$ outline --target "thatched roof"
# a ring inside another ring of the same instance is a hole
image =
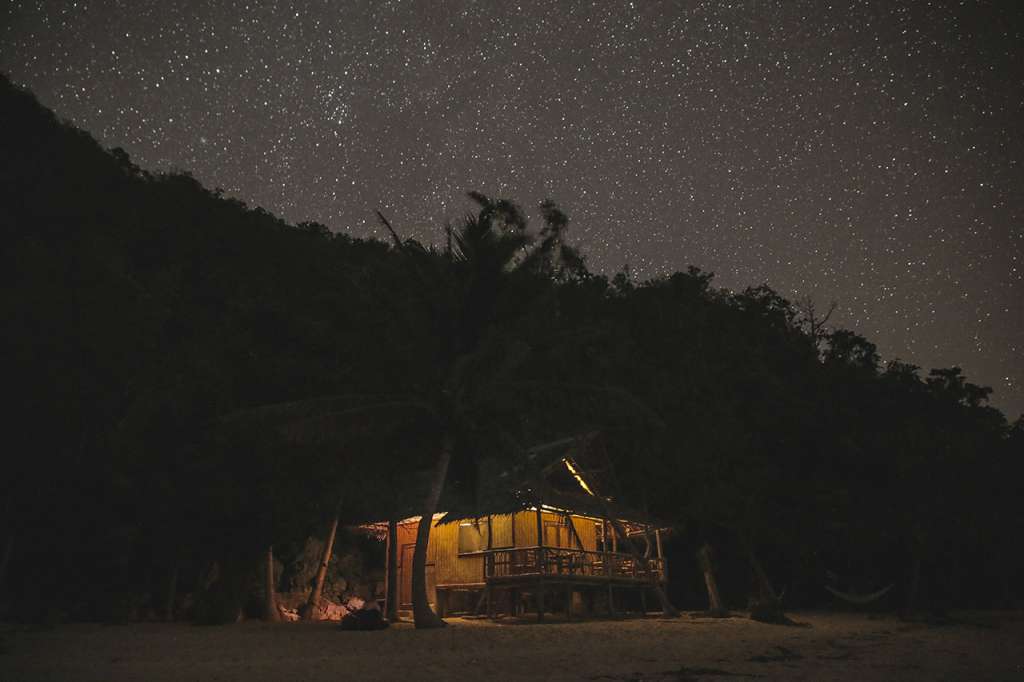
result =
[[[621,504],[587,495],[560,491],[548,491],[541,500],[539,506],[545,510],[563,511],[571,514],[596,518],[612,518],[640,523],[648,523],[656,525],[664,525],[650,519],[644,514]],[[450,509],[436,524],[443,525],[454,522],[481,518],[488,515],[493,516],[509,515],[513,513],[536,509],[538,504],[530,499],[522,499],[518,501],[511,500],[503,505],[490,504],[477,506],[473,508]]]
[[[504,469],[496,469],[483,476],[482,489],[475,504],[452,507],[439,523],[443,524],[491,515],[502,515],[542,507],[597,518],[611,518],[655,525],[665,525],[651,519],[645,514],[615,501],[608,495],[614,479],[610,464],[599,448],[593,447],[600,435],[595,432],[569,437],[530,448],[514,466]]]
[[[528,449],[512,464],[486,460],[481,464],[480,484],[475,501],[451,500],[446,506],[447,512],[435,514],[435,525],[444,525],[460,521],[480,519],[486,516],[503,516],[539,508],[549,511],[562,512],[599,519],[606,518],[627,522],[627,526],[640,525],[668,529],[668,524],[651,518],[645,513],[617,502],[609,494],[614,488],[614,474],[596,431],[545,443]],[[387,522],[367,520],[360,528],[383,537],[387,526]],[[407,507],[410,515],[405,521],[416,519],[413,507]]]

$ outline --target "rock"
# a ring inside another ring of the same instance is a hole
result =
[[[297,622],[300,618],[298,610],[279,604],[278,609],[283,621],[290,622]]]
[[[373,608],[367,608],[354,611],[345,616],[340,623],[343,630],[379,630],[389,627],[388,621],[384,620],[379,609]]]
[[[320,606],[318,610],[321,620],[342,621],[345,616],[349,614],[349,610],[345,606],[326,600],[321,600]]]

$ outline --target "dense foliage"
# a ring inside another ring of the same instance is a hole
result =
[[[809,306],[795,306],[764,285],[737,293],[716,289],[711,275],[696,269],[644,283],[592,274],[561,240],[568,221],[551,203],[543,204],[545,226],[527,253],[528,234],[515,205],[476,195],[481,209],[437,248],[354,239],[316,224],[293,225],[203,187],[186,173],[151,174],[134,166],[122,150],[103,150],[89,135],[59,121],[30,95],[2,78],[0,148],[2,367],[8,398],[4,471],[2,601],[21,615],[58,609],[71,618],[115,617],[111,607],[159,591],[172,564],[198,576],[215,559],[227,574],[251,571],[266,545],[299,542],[341,503],[343,518],[359,520],[414,513],[442,440],[451,440],[453,455],[446,491],[450,501],[473,505],[482,461],[515,455],[524,445],[596,428],[606,434],[622,498],[675,526],[675,597],[698,605],[702,599],[692,551],[708,541],[720,548],[728,600],[740,606],[751,586],[747,559],[756,553],[793,604],[823,603],[826,569],[874,583],[896,581],[895,603],[1005,605],[1019,597],[1024,519],[1016,495],[1022,475],[1023,428],[987,405],[988,389],[969,383],[957,368],[922,371],[895,361],[881,368],[875,346],[852,331],[827,329]],[[281,426],[282,403],[308,411],[300,439]],[[345,418],[317,422],[318,410],[328,403]]]

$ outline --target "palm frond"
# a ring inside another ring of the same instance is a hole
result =
[[[585,395],[591,397],[603,397],[612,401],[611,405],[627,408],[626,413],[633,414],[645,418],[650,424],[662,428],[666,427],[664,423],[656,412],[627,390],[619,387],[575,382],[552,382],[536,380],[506,382],[503,387],[512,390],[549,396],[561,393],[570,393],[575,396]]]
[[[430,409],[430,405],[425,402],[413,400],[403,395],[355,394],[344,394],[262,405],[250,408],[236,410],[221,416],[217,421],[223,424],[253,422],[280,424],[336,415],[352,414],[387,407],[414,409]]]
[[[415,401],[396,401],[371,404],[289,421],[280,427],[281,432],[290,440],[300,443],[323,443],[344,439],[354,428],[350,418],[372,412],[381,412],[388,411],[392,416],[396,411],[433,412],[432,405]]]

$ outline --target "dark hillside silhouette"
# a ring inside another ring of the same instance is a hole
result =
[[[530,445],[588,432],[601,432],[620,487],[616,499],[674,525],[671,595],[678,605],[707,608],[704,571],[713,564],[723,608],[747,608],[766,620],[783,620],[786,607],[837,604],[835,593],[864,596],[892,583],[875,603],[913,615],[962,606],[1011,606],[1022,598],[1024,516],[1018,492],[1024,472],[1024,421],[1009,424],[957,367],[927,371],[897,361],[883,366],[871,341],[849,330],[828,328],[764,284],[737,293],[718,289],[711,274],[694,268],[646,283],[588,273],[582,258],[560,241],[569,219],[551,203],[542,204],[545,228],[534,236],[514,203],[475,195],[480,209],[430,247],[403,240],[398,225],[394,244],[354,239],[317,224],[292,225],[205,187],[185,173],[154,174],[136,167],[122,150],[104,151],[88,134],[60,121],[27,93],[0,76],[0,147],[2,366],[7,395],[0,589],[0,618],[30,620],[139,618],[166,611],[176,591],[198,594],[194,617],[217,623],[236,617],[257,574],[274,587],[274,557],[333,524],[399,518],[455,504],[471,509],[485,489],[482,471],[512,464]],[[282,404],[305,414],[304,420],[282,419]]]

